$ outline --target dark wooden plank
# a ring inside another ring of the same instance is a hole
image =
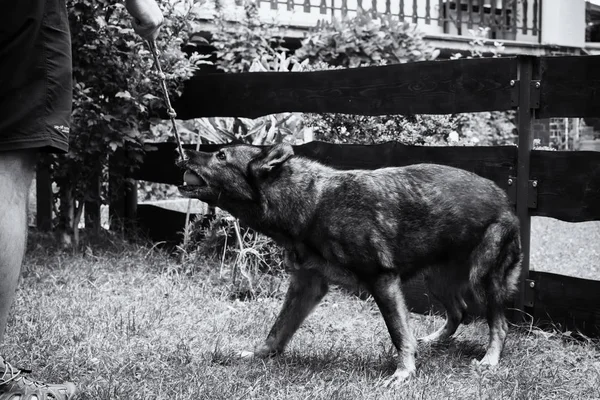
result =
[[[182,96],[174,103],[179,118],[186,119],[202,117],[226,116],[255,117],[275,113],[293,111],[323,113],[344,113],[366,115],[405,114],[443,114],[511,109],[511,91],[510,81],[516,78],[517,63],[516,58],[469,59],[419,62],[396,65],[311,72],[264,72],[197,75],[186,82]]]
[[[494,181],[506,190],[508,186],[507,180],[510,175],[515,173],[517,149],[515,146],[465,147],[409,146],[394,142],[376,145],[361,145],[349,144],[339,145],[321,142],[310,142],[295,148],[296,153],[340,169],[373,169],[394,166],[402,166],[420,163],[434,163],[452,166],[471,171]]]
[[[137,206],[137,183],[133,180],[124,178],[126,175],[124,168],[124,163],[122,159],[127,157],[126,151],[121,149],[109,158],[109,209],[110,229],[119,232],[130,233],[135,227],[135,222]]]
[[[537,271],[530,271],[530,277],[535,283],[534,290],[534,304],[533,311],[534,323],[541,327],[557,328],[564,331],[569,330],[582,333],[588,336],[600,337],[600,281],[590,280]]]
[[[600,117],[600,56],[567,56],[565,57],[544,57],[540,58],[541,68],[541,85],[539,118],[560,117]]]
[[[85,202],[84,211],[85,212],[84,217],[86,230],[98,233],[101,227],[101,191],[102,180],[101,165],[98,165],[94,173],[90,176],[89,197]]]
[[[517,146],[465,147],[408,146],[393,142],[376,145],[332,144],[317,141],[294,147],[296,154],[301,155],[340,169],[373,169],[391,166],[403,166],[418,163],[435,163],[453,166],[471,171],[494,181],[501,187],[506,190],[508,186],[508,176],[515,176],[516,170]],[[146,154],[144,162],[135,175],[136,179],[173,184],[182,184],[181,172],[175,165],[177,158],[175,143],[147,143],[146,148]],[[213,151],[219,148],[219,145],[201,145],[201,151]],[[184,148],[193,149],[196,145],[184,145]]]
[[[52,182],[50,171],[50,167],[45,162],[41,161],[37,163],[36,180],[36,225],[38,230],[46,232],[52,230],[53,197]]]
[[[530,178],[538,181],[537,192],[537,208],[531,210],[531,215],[547,216],[571,222],[577,222],[595,220],[600,220],[600,152],[590,151],[532,151],[531,160]]]

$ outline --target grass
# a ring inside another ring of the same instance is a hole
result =
[[[298,399],[600,399],[600,347],[596,341],[576,341],[559,333],[520,328],[511,330],[500,366],[490,369],[472,366],[471,360],[482,356],[487,339],[487,326],[479,321],[460,327],[455,339],[443,346],[419,346],[417,375],[399,388],[385,390],[379,384],[394,371],[394,352],[385,325],[374,303],[333,291],[301,327],[284,356],[266,360],[242,360],[236,357],[237,352],[249,349],[266,336],[281,303],[284,286],[272,296],[261,296],[249,301],[232,300],[229,276],[219,277],[219,264],[209,260],[182,264],[160,252],[142,246],[109,245],[100,250],[88,249],[78,256],[52,250],[39,238],[31,243],[6,340],[0,347],[0,353],[16,364],[34,370],[34,377],[52,381],[73,380],[80,390],[77,399]],[[440,317],[416,315],[412,316],[413,327],[419,337],[444,323]],[[598,261],[592,243],[599,228],[583,226],[587,233],[574,236],[587,242],[571,248],[587,248],[587,266]],[[538,249],[535,244],[531,252],[544,261],[544,249]],[[581,267],[579,257],[568,260]],[[554,248],[549,250],[554,257],[561,257]]]

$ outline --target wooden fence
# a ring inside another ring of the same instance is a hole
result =
[[[564,329],[578,330],[587,335],[600,335],[600,282],[529,270],[530,236],[530,216],[546,216],[572,222],[600,220],[600,151],[561,152],[532,150],[531,121],[535,118],[562,117],[600,117],[600,57],[526,57],[423,62],[400,65],[314,72],[219,74],[195,77],[189,81],[175,106],[181,118],[224,116],[255,117],[278,112],[351,113],[365,115],[404,114],[440,114],[517,109],[520,146],[478,147],[415,147],[392,143],[371,146],[355,145],[337,145],[315,142],[295,147],[297,153],[339,168],[375,168],[427,162],[457,166],[491,179],[508,192],[521,223],[524,256],[521,292],[514,306],[530,315],[540,325],[551,323]],[[135,177],[149,181],[180,184],[183,177],[174,164],[176,157],[175,146],[169,143],[149,144],[144,164]],[[417,312],[427,312],[437,305],[427,295],[422,281],[417,280],[405,286],[408,304]],[[135,201],[130,200],[134,190],[122,195],[123,204],[130,203],[129,207],[120,206],[123,218],[135,218]],[[517,311],[518,320],[525,314]],[[216,149],[214,145],[203,149]]]

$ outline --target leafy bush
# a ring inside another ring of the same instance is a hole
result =
[[[488,146],[516,144],[517,136],[517,129],[515,124],[516,114],[514,111],[493,111],[487,112],[458,114],[456,117],[457,128],[461,136],[473,144]]]
[[[322,61],[332,66],[353,67],[376,65],[384,63],[392,64],[435,59],[439,54],[439,50],[435,49],[424,40],[424,34],[418,30],[416,26],[407,22],[397,20],[390,15],[378,14],[375,18],[367,11],[359,10],[354,18],[335,19],[330,23],[322,23],[303,40],[301,46],[295,53],[299,60],[308,59],[311,64],[317,61]]]
[[[220,3],[216,1],[217,13],[215,18],[216,30],[212,35],[211,43],[215,48],[214,54],[216,58],[215,65],[225,72],[248,72],[254,60],[259,59],[268,64],[276,63],[278,53],[286,50],[283,46],[283,38],[278,35],[278,26],[262,23],[259,19],[257,5],[251,1],[244,1],[244,7],[245,15],[242,21],[232,24],[228,23],[221,13]]]
[[[374,116],[367,116],[343,114],[312,114],[306,116],[305,123],[313,129],[315,139],[334,143],[350,143],[371,144],[384,143],[390,141],[396,141],[409,145],[445,145],[451,142],[453,137],[457,137],[457,126],[455,117],[444,115],[418,115],[411,117],[396,115]]]
[[[496,112],[468,113],[451,116],[439,116],[423,115],[411,117],[397,116],[365,116],[334,114],[312,115],[306,118],[305,124],[314,129],[315,139],[340,143],[354,143],[371,144],[395,140],[405,144],[422,145],[444,145],[448,144],[491,145],[514,144],[516,136],[515,115],[514,111]],[[315,70],[400,63],[412,61],[419,61],[436,58],[439,52],[426,44],[421,33],[411,24],[394,20],[387,16],[380,15],[375,18],[363,11],[354,18],[323,25],[302,42],[302,47],[295,52],[297,58],[311,61],[308,70]],[[490,51],[489,41],[486,37],[488,30],[482,29],[478,31],[472,31],[473,39],[470,43],[470,57],[482,57],[488,50],[497,58],[503,49],[502,43],[494,41]]]
[[[151,55],[145,44],[133,31],[129,15],[121,4],[115,0],[68,0],[73,54],[73,108],[70,141],[70,150],[67,154],[50,156],[54,178],[59,188],[60,208],[60,227],[77,238],[77,228],[84,201],[102,201],[93,197],[93,185],[97,184],[97,176],[107,175],[108,158],[120,149],[127,148],[128,156],[120,160],[118,167],[125,172],[135,167],[140,159],[144,137],[149,125],[148,116],[161,92]],[[181,45],[187,41],[189,31],[198,19],[192,1],[173,3],[167,0],[158,0],[166,19],[161,34],[157,41],[162,67],[167,79],[170,92],[173,97],[179,94],[180,84],[194,72],[203,61],[202,57],[195,54],[188,58],[181,49]],[[101,195],[106,200],[106,192]]]
[[[469,42],[469,55],[465,58],[481,58],[486,57],[486,53],[488,53],[495,58],[500,57],[505,48],[503,42],[495,40],[488,39],[490,32],[490,27],[480,27],[476,30],[470,29],[469,32],[472,38]],[[450,59],[457,59],[463,57],[463,53],[455,53]]]

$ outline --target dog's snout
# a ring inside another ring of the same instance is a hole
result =
[[[195,157],[196,153],[196,152],[192,150],[186,150],[188,149],[184,150],[185,157],[188,159],[191,159]]]
[[[176,162],[176,166],[181,169],[187,169],[188,163],[188,161],[189,155],[188,158],[184,159],[180,159],[180,160]]]

